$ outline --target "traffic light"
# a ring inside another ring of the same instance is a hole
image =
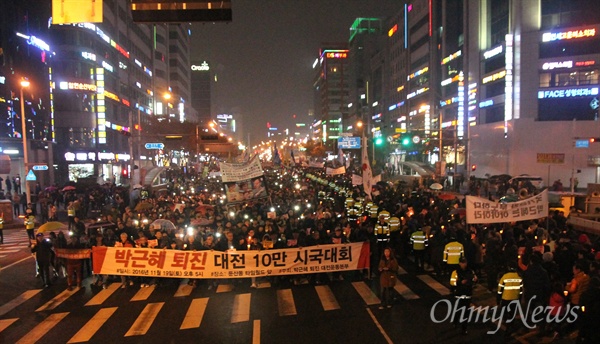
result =
[[[471,171],[476,171],[477,167],[477,165],[476,164],[472,164],[471,169]]]
[[[404,146],[408,146],[409,145],[411,141],[409,137],[403,137],[401,140],[401,144]]]
[[[379,146],[383,144],[384,141],[382,137],[376,137],[374,141],[375,145]]]
[[[590,138],[589,141],[590,143],[599,142],[600,142],[600,137],[596,137],[598,138]]]

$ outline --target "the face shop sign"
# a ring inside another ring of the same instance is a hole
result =
[[[209,70],[209,66],[207,62],[205,61],[198,65],[192,65],[191,68],[192,71],[207,71]]]

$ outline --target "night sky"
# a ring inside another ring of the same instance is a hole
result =
[[[229,23],[194,24],[192,31],[191,61],[208,59],[213,70],[217,72],[218,80],[212,91],[213,114],[231,112],[233,108],[243,116],[244,142],[249,132],[252,145],[267,138],[267,122],[280,129],[290,128],[292,133],[296,122],[309,122],[308,111],[314,108],[312,86],[315,74],[312,65],[317,56],[322,42],[348,42],[349,28],[357,17],[385,17],[399,11],[403,5],[402,0],[233,0],[232,4],[233,10],[233,21]],[[295,113],[298,119],[292,118]]]

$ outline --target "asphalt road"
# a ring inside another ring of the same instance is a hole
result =
[[[3,267],[0,273],[0,343],[65,343],[69,342],[116,343],[371,343],[536,343],[546,340],[538,336],[504,337],[504,330],[492,335],[485,333],[496,325],[478,323],[470,326],[468,335],[463,335],[448,321],[438,324],[431,321],[430,312],[435,302],[441,299],[452,300],[447,283],[428,272],[420,275],[415,274],[411,261],[402,262],[394,295],[396,299],[391,309],[379,309],[378,281],[365,279],[356,272],[344,274],[344,281],[331,281],[318,285],[311,283],[295,285],[287,277],[280,280],[259,279],[259,288],[251,288],[249,279],[221,280],[218,286],[209,289],[210,281],[202,281],[195,289],[187,285],[187,280],[165,279],[157,287],[141,288],[138,284],[122,289],[117,279],[105,289],[92,285],[92,277],[85,279],[83,288],[69,291],[64,278],[59,277],[50,288],[43,289],[41,280],[35,277],[35,264],[27,247],[27,238],[24,230],[5,231],[5,244],[0,246],[0,263]],[[474,302],[485,304],[495,297],[482,287],[477,287]],[[439,319],[446,313],[439,307],[436,313]]]

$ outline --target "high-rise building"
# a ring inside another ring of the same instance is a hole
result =
[[[211,119],[211,93],[212,75],[209,62],[205,60],[193,61],[190,68],[191,72],[191,102],[192,106],[197,112],[198,121],[200,125],[205,126]]]

